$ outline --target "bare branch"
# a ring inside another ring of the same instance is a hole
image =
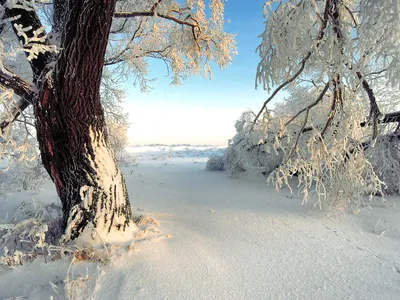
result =
[[[357,27],[358,25],[355,19],[354,15],[350,9],[345,5],[344,6],[346,10],[349,14],[354,24],[354,27]]]
[[[313,79],[300,79],[297,81],[301,83],[302,82],[307,82],[311,83],[316,89],[318,87]]]
[[[160,14],[154,14],[156,13],[151,11],[149,12],[118,12],[114,13],[114,17],[117,18],[125,18],[146,17],[152,17],[156,15],[158,17],[169,20],[182,25],[185,25],[189,26],[193,28],[199,28],[198,24],[194,21],[193,22],[189,22],[186,20],[182,20],[176,17],[170,15]]]
[[[378,75],[379,75],[387,71],[387,69],[381,69],[383,70],[371,72],[365,75],[365,76]]]
[[[400,124],[400,111],[395,112],[386,114],[385,114],[381,121],[378,123],[386,123],[399,122]]]

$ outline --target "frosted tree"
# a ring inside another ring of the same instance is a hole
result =
[[[289,179],[294,175],[298,175],[300,190],[307,201],[310,191],[316,192],[321,206],[328,200],[331,204],[337,202],[342,207],[355,200],[360,200],[365,193],[381,194],[389,190],[388,186],[398,191],[400,184],[399,158],[400,118],[399,107],[400,67],[398,63],[400,56],[399,38],[400,34],[400,0],[381,1],[369,0],[294,0],[290,1],[267,1],[263,9],[266,21],[261,43],[257,49],[260,58],[256,78],[256,87],[260,86],[270,93],[259,112],[244,114],[237,124],[237,135],[231,143],[226,156],[227,169],[235,172],[254,168],[264,173],[279,188],[283,185],[289,185]],[[270,102],[275,99],[281,90],[286,90],[289,95],[283,102],[271,107]]]
[[[164,60],[174,83],[178,83],[191,74],[210,74],[209,62],[213,61],[222,67],[229,63],[234,53],[233,36],[223,32],[223,2],[219,0],[210,0],[207,7],[203,0],[176,1],[172,0],[125,0],[83,1],[73,0],[36,1],[30,0],[0,0],[1,32],[0,55],[0,95],[3,119],[0,123],[2,156],[6,153],[25,153],[22,148],[29,144],[24,143],[9,151],[7,147],[14,144],[12,125],[22,120],[27,109],[33,107],[32,134],[36,133],[43,165],[54,182],[62,204],[64,226],[67,239],[73,239],[94,229],[105,242],[119,237],[133,228],[129,199],[124,180],[111,148],[104,111],[112,115],[112,104],[118,96],[116,84],[132,73],[141,89],[148,89],[147,60],[151,58]],[[101,93],[105,96],[103,100],[104,108],[99,97]],[[52,28],[48,34],[45,28]]]

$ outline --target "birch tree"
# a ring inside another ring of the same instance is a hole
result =
[[[381,1],[369,0],[291,0],[287,1],[267,1],[264,6],[265,30],[261,35],[261,43],[256,50],[261,60],[257,68],[256,86],[265,89],[270,95],[257,113],[247,112],[237,123],[237,134],[226,154],[228,167],[233,172],[254,168],[262,172],[275,184],[277,191],[283,185],[290,186],[290,178],[294,175],[298,176],[300,190],[306,202],[312,192],[316,194],[320,208],[327,202],[345,207],[352,202],[360,203],[366,193],[370,195],[383,194],[390,190],[398,192],[400,185],[399,156],[400,120],[399,106],[400,70],[399,66],[400,50],[399,44],[400,28],[400,0]],[[290,95],[282,102],[271,106],[271,101],[276,100],[279,93],[284,90]]]
[[[105,241],[110,241],[130,232],[135,226],[131,220],[131,209],[125,182],[112,150],[100,94],[116,92],[113,83],[133,74],[139,87],[145,90],[148,86],[147,59],[160,59],[165,62],[173,83],[179,83],[192,74],[210,75],[210,62],[214,60],[221,68],[229,63],[234,53],[233,36],[223,32],[223,1],[211,0],[206,4],[201,0],[176,1],[172,0],[120,0],[92,1],[88,0],[48,1],[20,0],[0,0],[1,32],[0,55],[0,94],[3,118],[0,122],[2,154],[9,151],[7,147],[15,145],[12,132],[13,123],[20,121],[27,109],[33,107],[34,125],[42,162],[55,185],[62,204],[63,214],[63,225],[66,239],[74,239],[93,230]],[[17,145],[12,151],[24,152],[21,145]],[[102,80],[103,73],[110,81]]]

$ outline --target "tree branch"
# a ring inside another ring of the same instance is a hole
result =
[[[7,120],[0,122],[0,133],[3,134],[5,129],[28,107],[32,104],[36,96],[35,90],[33,86],[19,77],[10,73],[7,74],[0,70],[0,85],[6,88],[11,89],[19,96],[21,97],[14,107],[10,113],[11,117]]]
[[[151,50],[143,52],[142,55],[138,55],[134,56],[134,58],[138,58],[147,57],[158,59],[163,59],[165,62],[167,59],[164,54],[164,52],[168,50],[170,47],[171,46],[167,46],[163,49],[159,50]],[[120,63],[124,61],[126,61],[122,58],[117,56],[116,55],[113,59],[105,61],[104,66],[108,66]]]
[[[306,62],[311,55],[311,51],[307,53],[306,57],[302,60],[300,69],[290,78],[277,87],[271,95],[263,104],[261,108],[257,114],[253,122],[253,124],[250,131],[252,131],[253,130],[256,123],[261,114],[264,110],[269,102],[274,98],[279,91],[287,85],[295,80],[303,71],[305,67]]]
[[[198,24],[194,21],[195,22],[189,22],[185,20],[182,20],[176,17],[169,15],[161,14],[157,14],[153,11],[149,11],[151,12],[115,12],[114,15],[115,18],[125,18],[146,17],[151,17],[155,16],[175,22],[182,25],[186,25],[191,27],[194,28],[199,28]]]
[[[333,98],[329,114],[327,120],[326,124],[321,132],[321,137],[323,137],[330,126],[333,120],[336,113],[337,104],[340,102],[343,108],[343,101],[342,90],[340,86],[340,77],[338,73],[335,80],[334,78],[332,81],[334,87]]]
[[[127,22],[127,18],[126,17],[122,25],[119,29],[110,31],[110,33],[115,34],[119,33],[123,31]],[[150,10],[153,14],[154,15],[155,10],[158,6],[163,0],[157,0],[153,5]],[[115,15],[114,16],[115,18]]]
[[[141,36],[139,32],[141,28],[143,22],[141,21],[136,29],[133,34],[132,37],[124,49],[118,54],[111,58],[107,60],[106,60],[104,65],[110,65],[121,62],[122,60],[121,56],[127,52],[132,44],[134,40],[137,36]]]
[[[151,12],[154,12],[157,7],[163,0],[157,0],[154,4],[151,9]]]
[[[301,110],[294,116],[288,121],[286,122],[284,126],[287,126],[295,119],[301,114],[305,111],[309,111],[312,107],[316,106],[323,98],[327,91],[329,87],[329,82],[327,82],[324,88],[321,92],[317,99],[312,103],[306,107]],[[304,130],[304,125],[303,128]]]
[[[23,111],[31,105],[31,103],[27,101],[23,98],[20,98],[20,99],[16,105],[14,107],[10,113],[11,117],[10,116],[9,120],[2,121],[0,124],[0,133],[3,134],[4,134],[5,129],[21,115]]]
[[[378,120],[381,115],[374,93],[368,82],[365,79],[360,72],[356,72],[358,78],[361,80],[363,88],[366,92],[368,96],[370,103],[370,113],[368,118],[373,120],[372,121],[373,129],[373,134],[372,139],[376,139],[378,135],[378,129],[377,124],[378,126]]]
[[[111,29],[110,34],[117,34],[122,32],[125,28],[126,24],[128,20],[126,18],[123,23],[118,29],[112,30]]]
[[[358,25],[354,16],[353,12],[345,5],[344,6],[346,10],[349,14],[354,24],[354,28],[358,26]]]
[[[269,102],[273,99],[280,90],[293,81],[302,73],[305,67],[306,62],[311,56],[314,50],[310,50],[302,60],[300,64],[301,64],[300,69],[290,78],[284,82],[279,86],[274,91],[270,97],[264,102],[262,107],[256,116],[251,127],[250,131],[253,131],[255,125],[261,114],[266,107]],[[315,49],[319,48],[320,44],[322,40],[325,35],[325,30],[327,26],[331,5],[331,0],[326,0],[323,19],[321,21],[321,26],[319,30],[316,42]]]
[[[32,103],[36,95],[35,89],[33,85],[30,84],[24,80],[20,77],[11,73],[11,72],[6,73],[0,70],[0,85],[8,89],[12,89],[15,93],[16,94],[22,98],[24,98],[27,102]]]
[[[295,142],[290,150],[289,155],[288,153],[287,158],[285,164],[288,162],[293,153],[296,149],[298,146],[299,141],[305,127],[308,121],[309,116],[309,112],[311,108],[312,107],[308,107],[306,110],[306,114],[304,118],[302,126],[300,132],[299,132],[295,141]]]
[[[18,39],[25,49],[29,51],[31,49],[32,45],[27,44],[24,36],[19,34],[18,27],[27,28],[31,29],[24,32],[28,38],[33,38],[35,33],[41,32],[39,31],[43,29],[43,26],[40,20],[34,9],[28,10],[16,7],[9,8],[6,4],[9,1],[5,0],[0,0],[0,3],[4,9],[6,17],[9,18],[10,22],[15,33]],[[48,62],[50,57],[50,53],[46,52],[47,53],[39,52],[36,57],[30,60],[30,64],[34,75],[33,81],[36,82],[39,76]],[[36,37],[41,38],[45,38],[44,42],[39,41],[35,42],[37,44],[50,45],[46,37],[45,39],[46,33],[44,31]],[[27,57],[30,54],[26,53]]]

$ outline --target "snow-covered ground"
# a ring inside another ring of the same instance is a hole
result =
[[[197,146],[185,145],[168,146],[164,145],[155,145],[153,146],[132,146],[126,148],[127,152],[137,159],[138,162],[146,162],[158,160],[167,160],[174,159],[181,162],[185,160],[203,159],[206,158],[206,159],[212,155],[223,155],[226,146],[215,146],[201,145]]]
[[[124,170],[133,208],[136,215],[142,214],[157,219],[161,224],[156,232],[145,233],[136,243],[137,252],[123,252],[113,255],[107,264],[81,262],[71,265],[69,259],[61,259],[53,262],[40,259],[15,268],[0,270],[0,299],[64,299],[64,283],[80,277],[75,283],[76,299],[400,299],[400,197],[388,198],[383,204],[380,200],[373,207],[363,208],[356,214],[350,213],[346,214],[319,212],[310,205],[301,205],[301,197],[284,189],[278,194],[259,177],[231,179],[223,172],[205,172],[206,157],[214,153],[221,154],[223,150],[217,147],[154,146],[150,147],[134,147],[127,149],[136,157],[135,164],[125,164]],[[28,192],[15,193],[0,201],[0,220],[6,222],[21,201],[34,197],[46,202],[58,201],[54,189],[49,182],[40,193]]]

